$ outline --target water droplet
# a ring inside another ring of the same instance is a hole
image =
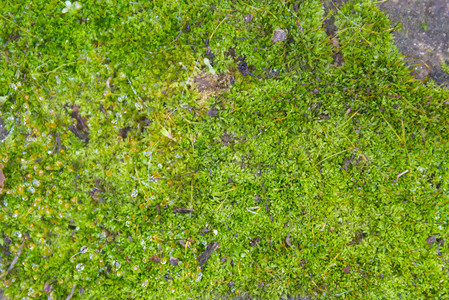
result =
[[[84,268],[84,264],[81,263],[77,265],[76,268],[77,271],[82,271]]]
[[[141,285],[141,287],[145,288],[146,287],[147,287],[149,283],[147,279],[145,280],[144,281]]]
[[[121,265],[119,262],[115,261],[114,261],[112,265],[113,265],[113,266],[116,270],[120,269]]]

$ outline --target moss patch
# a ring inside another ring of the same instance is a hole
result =
[[[86,298],[199,298],[274,298],[288,295],[337,296],[372,299],[406,297],[439,298],[446,296],[448,197],[448,112],[445,108],[448,91],[433,85],[425,87],[411,77],[392,41],[387,17],[369,1],[352,1],[324,11],[321,1],[274,1],[265,5],[240,1],[206,2],[89,2],[64,12],[62,3],[3,4],[4,15],[0,35],[6,56],[0,93],[8,97],[0,108],[10,134],[0,145],[0,164],[6,179],[0,196],[2,213],[0,226],[1,280],[7,295],[14,297],[41,297],[64,298],[75,292]],[[332,17],[335,31],[326,32],[326,20]],[[276,30],[286,33],[281,40],[271,43]]]

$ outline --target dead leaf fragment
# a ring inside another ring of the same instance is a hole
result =
[[[246,23],[250,23],[253,19],[253,15],[251,14],[246,15],[244,17],[244,22]]]
[[[350,272],[351,267],[352,266],[348,265],[344,268],[344,272],[347,274],[351,273]]]
[[[285,244],[290,247],[291,245],[292,247],[291,238],[290,234],[288,234],[285,239]]]
[[[178,259],[174,257],[170,257],[170,259],[169,263],[173,266],[178,266],[179,262],[179,259]]]
[[[430,246],[429,247],[436,242],[436,237],[434,236],[430,236],[426,239],[426,243]]]
[[[180,208],[179,208],[175,206],[173,208],[173,212],[176,213],[180,213],[184,214],[194,212],[192,211],[196,211],[194,209]]]
[[[111,92],[112,90],[110,84],[111,81],[113,77],[113,75],[109,76],[106,82],[106,86]]]
[[[275,29],[273,33],[273,36],[271,40],[271,43],[274,44],[277,42],[282,42],[286,40],[287,36],[287,32],[281,29]]]
[[[5,177],[1,167],[0,168],[0,193],[2,192],[4,185],[6,181],[6,177]]]
[[[44,285],[44,291],[47,295],[51,293],[53,290],[53,286],[51,285],[47,282]]]
[[[249,245],[252,247],[254,247],[258,245],[261,239],[260,237],[255,237],[257,238],[253,238],[250,242]]]
[[[197,259],[199,263],[200,266],[204,265],[210,257],[213,252],[217,249],[219,248],[220,244],[217,242],[213,242],[208,245],[207,246],[205,251],[199,255]]]
[[[159,264],[161,262],[161,258],[157,256],[153,256],[149,258],[155,263]]]

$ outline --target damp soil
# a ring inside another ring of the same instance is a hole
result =
[[[379,8],[388,14],[393,27],[398,27],[399,30],[394,30],[395,43],[399,50],[403,54],[415,77],[425,82],[430,79],[439,85],[449,87],[449,75],[441,70],[441,64],[445,62],[449,63],[449,0],[390,0],[377,5]]]

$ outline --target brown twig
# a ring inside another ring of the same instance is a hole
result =
[[[395,181],[397,183],[400,177],[408,173],[410,171],[408,170],[405,171],[397,175],[397,177]]]
[[[1,278],[7,275],[14,267],[16,263],[17,263],[20,256],[22,252],[25,241],[23,241],[16,256],[14,258],[6,272],[1,275],[0,274],[0,278]]]
[[[70,293],[65,299],[66,300],[70,300],[72,297],[75,291],[76,286],[76,282],[74,285],[73,283],[72,289]]]

